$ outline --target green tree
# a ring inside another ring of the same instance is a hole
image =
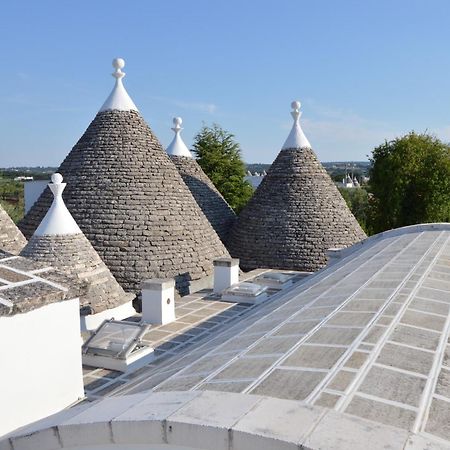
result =
[[[402,137],[385,143],[374,149],[372,155],[370,172],[370,189],[373,195],[370,202],[369,227],[373,233],[412,224],[432,222],[450,222],[450,146],[431,135],[412,132]]]
[[[199,164],[228,203],[237,214],[246,204],[253,193],[253,188],[244,178],[246,172],[244,163],[241,157],[241,152],[239,144],[234,139],[234,135],[226,131],[216,124],[211,127],[204,126],[194,139],[193,150]]]
[[[342,196],[363,230],[368,234],[371,234],[368,226],[369,200],[369,194],[365,188],[338,188]]]

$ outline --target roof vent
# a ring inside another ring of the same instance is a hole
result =
[[[223,291],[221,299],[224,301],[249,304],[258,304],[263,302],[268,298],[267,291],[267,286],[263,286],[256,284],[248,282],[242,282],[232,286],[228,288]]]
[[[139,368],[149,363],[154,359],[153,348],[142,343],[141,339],[148,329],[148,325],[131,322],[108,320],[103,323],[86,342],[82,348],[82,358],[83,364],[95,367],[100,367],[125,372]]]
[[[282,289],[291,285],[292,285],[297,274],[293,273],[269,272],[267,272],[260,275],[254,279],[254,282],[260,285],[267,286],[274,289]]]

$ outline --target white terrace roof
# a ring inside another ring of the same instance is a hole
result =
[[[251,448],[252,434],[277,439],[263,448],[292,448],[277,446],[286,440],[308,448],[363,449],[441,449],[450,447],[450,233],[450,224],[431,224],[408,227],[377,235],[344,251],[342,260],[308,278],[296,287],[256,307],[247,308],[229,322],[229,326],[210,333],[208,337],[173,354],[165,354],[137,373],[116,378],[116,388],[104,394],[109,396],[68,424],[108,421],[108,439],[116,439],[121,420],[157,420],[164,429],[165,443],[192,445],[197,448],[213,448],[210,443],[233,437],[229,448]],[[177,399],[184,404],[175,413],[166,405]],[[190,441],[188,436],[198,436],[204,439],[205,447]],[[242,432],[249,438],[245,446],[238,436]],[[208,442],[209,430],[214,428],[214,438]],[[127,411],[121,419],[119,410],[126,407]],[[66,426],[63,417],[58,423]],[[152,405],[145,414],[146,405]]]
[[[210,390],[262,395],[284,399],[301,400],[310,405],[318,405],[417,433],[425,432],[450,442],[450,347],[448,343],[450,323],[450,224],[409,227],[369,239],[362,245],[358,244],[348,251],[345,259],[311,277],[286,297],[255,309],[225,332],[185,355],[157,364],[141,377],[119,389],[122,394],[140,392],[140,382],[149,389],[151,377],[155,380],[154,391],[195,390]]]

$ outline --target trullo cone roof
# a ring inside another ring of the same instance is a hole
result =
[[[191,154],[180,136],[182,119],[178,117],[173,119],[174,126],[172,129],[175,133],[174,139],[168,147],[167,152],[172,160],[197,203],[222,241],[226,243],[230,231],[236,217],[234,212]]]
[[[96,313],[119,306],[132,300],[134,294],[126,294],[122,288],[117,282],[101,258],[81,231],[65,205],[61,195],[66,185],[59,174],[53,174],[52,179],[53,183],[49,185],[55,197],[51,206],[41,223],[21,253],[21,256],[28,257],[36,261],[47,264],[80,281],[84,288],[80,297],[81,312],[85,315]]]
[[[293,102],[294,125],[281,151],[249,202],[240,214],[231,232],[228,247],[233,257],[240,258],[241,267],[247,270],[262,267],[314,271],[326,265],[326,253],[329,248],[348,247],[366,237],[335,185],[319,161],[300,127],[300,102]]]
[[[158,277],[175,277],[177,290],[182,294],[187,293],[192,283],[212,274],[213,268],[212,262],[216,257],[228,256],[226,249],[198,206],[177,170],[155,136],[137,110],[121,83],[123,60],[114,60],[116,87],[84,134],[65,159],[58,170],[64,177],[68,184],[64,194],[65,203],[81,229],[124,289],[138,292],[142,280]],[[20,224],[25,235],[30,235],[42,219],[51,204],[51,194],[47,188]]]
[[[19,253],[26,244],[26,240],[22,233],[15,224],[8,214],[0,204],[0,250],[16,255]]]

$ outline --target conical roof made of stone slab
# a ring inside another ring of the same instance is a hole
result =
[[[0,206],[0,250],[2,250],[15,255],[19,254],[27,242],[24,236],[1,205]]]
[[[80,310],[82,315],[94,314],[117,307],[131,301],[135,295],[130,293],[125,293],[98,254],[84,235],[81,233],[77,234],[33,236],[20,254],[39,263],[46,264],[75,279],[84,287],[80,298]]]
[[[234,212],[195,159],[188,157],[171,155],[170,157],[181,175],[183,180],[206,217],[222,241],[226,243],[228,235],[235,220],[236,216]]]
[[[307,271],[314,271],[326,265],[327,261],[326,253],[329,248],[348,247],[366,237],[364,233],[331,179],[310,148],[282,150],[279,154],[251,199],[239,216],[231,232],[228,247],[232,256],[240,259],[241,267],[246,270],[262,267]]]
[[[192,283],[212,274],[214,258],[228,256],[228,252],[198,206],[174,165],[151,130],[137,111],[120,111],[114,110],[99,113],[58,169],[67,184],[63,197],[66,205],[79,226],[124,289],[139,292],[141,281],[151,278],[175,277],[177,290],[182,295],[188,292]],[[47,188],[20,224],[25,235],[31,235],[44,216],[52,201],[52,195]]]

